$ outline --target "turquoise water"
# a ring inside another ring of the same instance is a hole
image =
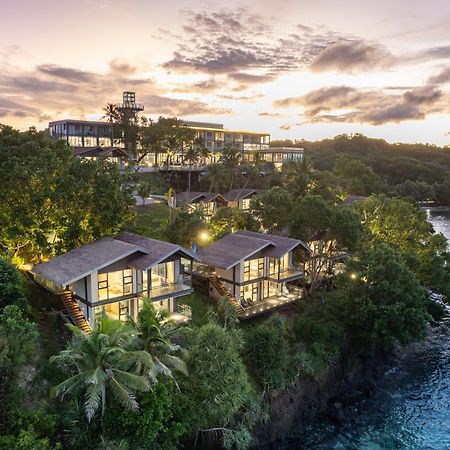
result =
[[[338,427],[325,423],[313,427],[308,434],[307,440],[302,442],[297,448],[320,450],[326,449],[351,450],[437,450],[450,449],[450,322],[445,321],[441,326],[432,330],[429,339],[414,352],[403,360],[401,364],[385,373],[373,396],[352,407],[345,408],[343,425]],[[441,232],[450,240],[450,212],[435,212],[430,214],[430,220],[437,232]]]

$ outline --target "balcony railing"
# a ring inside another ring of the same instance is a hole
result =
[[[243,312],[239,314],[239,319],[244,320],[249,319],[256,316],[268,313],[271,311],[281,308],[302,298],[303,296],[303,291],[300,287],[294,286],[290,286],[285,292],[278,295],[271,296],[254,302],[252,305],[244,307]]]
[[[155,287],[151,287],[148,291],[149,297],[153,299],[158,297],[172,295],[178,293],[184,292],[190,290],[192,285],[192,281],[190,276],[180,275],[175,282],[169,283],[164,283],[159,286]],[[142,292],[145,296],[146,291]]]
[[[280,281],[285,280],[291,280],[300,278],[304,276],[304,271],[303,267],[296,267],[292,268],[291,268],[270,274],[268,276],[269,279]]]

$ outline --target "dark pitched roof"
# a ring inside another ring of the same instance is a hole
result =
[[[275,247],[269,248],[264,251],[265,256],[279,258],[296,248],[296,247],[301,246],[310,253],[312,251],[307,244],[300,240],[282,236],[255,232],[242,230],[243,231],[237,231],[234,235],[239,235],[262,239],[266,240],[274,244]]]
[[[182,192],[177,194],[176,195],[176,202],[177,206],[184,206],[193,203],[205,202],[209,202],[215,200],[221,200],[225,203],[226,201],[221,194],[216,193],[202,192]]]
[[[201,262],[213,267],[218,267],[227,270],[256,253],[268,247],[274,246],[271,242],[257,238],[240,235],[236,233],[226,236],[207,247],[199,251],[198,256]]]
[[[132,259],[128,262],[128,266],[140,270],[146,270],[175,254],[179,254],[188,258],[198,259],[187,250],[178,245],[152,239],[130,233],[122,232],[115,238],[106,237],[83,246],[56,257],[48,262],[37,265],[31,271],[60,286],[65,286],[83,278],[93,271],[100,269],[124,258],[133,255]]]
[[[213,267],[217,267],[228,270],[237,264],[250,257],[256,253],[261,251],[263,256],[280,258],[297,247],[301,246],[310,253],[311,250],[304,242],[300,240],[273,235],[248,231],[239,231],[232,234],[228,235],[204,249],[201,250],[198,254],[201,262]]]
[[[229,202],[232,202],[237,201],[258,193],[262,191],[261,189],[235,189],[231,190],[222,196]]]
[[[122,232],[115,238],[117,239],[131,244],[143,249],[147,253],[136,258],[129,262],[129,266],[139,270],[147,270],[153,266],[173,255],[177,253],[183,256],[197,260],[197,257],[190,252],[179,245],[157,240],[127,232]]]
[[[61,286],[70,284],[84,277],[94,270],[98,270],[121,259],[136,253],[142,254],[143,250],[136,246],[126,242],[107,237],[101,239],[75,249],[56,257],[49,261],[35,266],[32,271],[34,273]]]
[[[74,147],[74,155],[82,157],[105,157],[109,156],[116,157],[127,157],[127,153],[124,149],[117,147],[103,147],[98,146],[94,147]]]
[[[340,203],[343,205],[350,205],[364,201],[369,197],[365,196],[353,195],[349,195]]]

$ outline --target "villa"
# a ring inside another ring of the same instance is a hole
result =
[[[248,210],[250,206],[250,202],[253,197],[263,191],[260,189],[233,189],[223,195],[227,202],[229,207],[237,208],[243,210]]]
[[[203,213],[206,220],[208,220],[217,210],[219,208],[227,205],[227,201],[221,194],[205,192],[182,192],[175,195],[175,206],[178,208],[185,209],[190,212],[201,210]]]
[[[89,160],[105,160],[111,163],[117,164],[120,170],[124,170],[126,166],[127,154],[124,149],[117,147],[103,147],[97,146],[88,148],[84,147],[80,147],[74,148],[74,155],[79,158]]]
[[[35,266],[32,270],[35,281],[54,293],[60,296],[73,322],[86,332],[95,326],[96,320],[105,312],[111,318],[125,320],[129,316],[135,319],[144,297],[150,298],[157,309],[169,312],[174,320],[188,320],[190,309],[180,302],[182,297],[192,292],[192,264],[197,258],[187,250],[178,245],[156,240],[130,233],[123,232],[114,238],[106,237],[70,251],[44,263]]]
[[[311,252],[310,248],[300,240],[248,231],[238,231],[223,238],[200,251],[197,255],[200,261],[198,276],[207,276],[209,280],[209,294],[215,298],[226,297],[236,306],[240,319],[246,319],[259,315],[302,298],[303,290],[294,284],[304,277],[304,266],[307,255]]]

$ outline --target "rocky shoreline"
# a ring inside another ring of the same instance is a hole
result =
[[[447,326],[450,319],[446,318],[438,327],[430,327],[427,338],[423,341],[414,343],[406,347],[398,347],[391,354],[378,354],[351,370],[344,370],[342,363],[338,363],[333,367],[325,371],[316,379],[304,379],[287,387],[285,390],[269,395],[270,417],[268,421],[254,431],[252,448],[265,450],[274,449],[299,449],[302,442],[316,422],[323,420],[339,427],[345,420],[350,408],[369,397],[376,391],[378,382],[390,370],[401,364],[404,359],[413,357],[417,353],[433,343],[438,337],[441,326]]]

